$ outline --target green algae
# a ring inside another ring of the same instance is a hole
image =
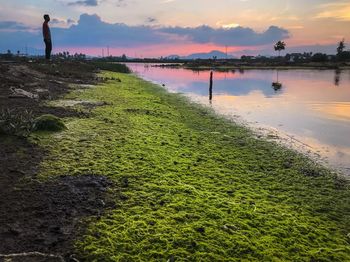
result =
[[[93,174],[106,176],[117,182],[119,192],[115,194],[116,208],[101,217],[89,219],[87,231],[76,243],[76,249],[82,259],[90,261],[297,261],[350,261],[350,194],[349,183],[338,178],[325,169],[317,166],[303,156],[267,141],[255,139],[249,130],[231,123],[208,110],[191,103],[181,96],[168,93],[160,87],[130,75],[105,72],[103,76],[119,78],[122,82],[110,81],[95,88],[69,95],[82,100],[105,101],[105,105],[94,109],[89,118],[80,119],[74,118],[65,120],[67,130],[58,134],[34,134],[32,138],[50,152],[42,164],[41,178],[48,178],[62,174],[73,175]]]

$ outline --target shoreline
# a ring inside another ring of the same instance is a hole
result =
[[[254,123],[250,123],[242,118],[241,116],[236,117],[236,116],[224,115],[222,116],[231,121],[235,124],[244,126],[253,132],[258,139],[264,139],[273,143],[276,143],[288,149],[296,152],[301,154],[315,162],[315,163],[328,169],[332,172],[345,179],[350,181],[350,171],[349,167],[344,166],[338,167],[335,163],[331,163],[326,156],[321,156],[318,149],[313,147],[305,142],[301,141],[296,135],[291,134],[287,132],[271,126],[261,124],[256,122]]]
[[[214,114],[218,114],[218,117],[223,117],[228,120],[233,122],[234,125],[237,124],[245,127],[252,131],[257,137],[281,144],[287,148],[295,151],[302,154],[311,159],[317,163],[331,170],[336,173],[340,176],[348,180],[350,179],[350,168],[344,165],[339,166],[334,162],[332,163],[327,156],[320,155],[319,151],[328,149],[314,148],[305,142],[300,141],[295,135],[271,126],[261,124],[257,122],[251,123],[247,121],[241,116],[233,116],[229,114],[220,114],[219,112],[215,112],[212,107],[204,104],[201,104],[200,100],[192,99],[192,98],[180,93],[196,104],[203,106],[205,108],[213,110]],[[142,76],[134,72],[136,76],[143,79],[148,82],[161,86],[163,84],[161,82],[153,81]]]

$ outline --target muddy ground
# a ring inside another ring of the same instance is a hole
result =
[[[113,184],[105,178],[91,174],[79,177],[61,176],[54,180],[40,181],[36,178],[41,160],[46,153],[43,149],[31,143],[25,138],[0,134],[0,261],[63,261],[74,261],[73,240],[85,229],[81,221],[90,216],[98,216],[114,204],[109,200],[107,191]],[[46,101],[58,99],[70,90],[69,84],[95,84],[98,80],[95,73],[97,69],[91,64],[83,62],[57,62],[45,63],[45,61],[0,61],[0,111],[9,109],[17,113],[30,111],[34,117],[49,113],[61,117],[77,116],[88,117],[86,114],[69,109],[48,107],[44,105]]]

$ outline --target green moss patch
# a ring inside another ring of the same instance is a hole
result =
[[[118,77],[122,82],[111,81],[96,88],[77,93],[78,99],[108,102],[106,106],[95,108],[89,118],[81,119],[73,118],[66,122],[68,129],[58,135],[36,134],[31,138],[51,152],[42,164],[41,177],[46,178],[64,174],[75,175],[92,174],[110,177],[120,188],[120,194],[115,196],[116,208],[103,216],[89,219],[86,233],[76,242],[77,252],[83,260],[94,261],[350,261],[350,194],[349,183],[338,178],[326,170],[313,164],[303,156],[269,142],[255,139],[249,130],[233,124],[209,111],[191,103],[181,96],[168,93],[160,87],[142,80],[132,75],[112,73],[104,73],[103,77]]]
[[[43,115],[35,119],[34,124],[34,130],[39,131],[61,131],[65,129],[66,128],[65,125],[61,119],[53,115],[47,114],[45,115]]]

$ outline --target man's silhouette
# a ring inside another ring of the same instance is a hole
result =
[[[45,14],[44,16],[44,20],[45,20],[43,24],[43,36],[45,44],[45,56],[48,61],[51,57],[52,46],[51,35],[50,29],[48,25],[48,23],[50,20],[50,18],[48,14]]]

